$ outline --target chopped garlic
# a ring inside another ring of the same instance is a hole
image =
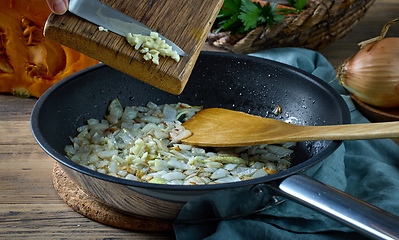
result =
[[[172,47],[165,42],[162,38],[160,38],[156,32],[151,32],[149,37],[141,34],[134,34],[128,33],[126,36],[128,43],[136,49],[134,50],[139,50],[139,52],[144,54],[143,58],[147,61],[152,60],[153,64],[159,65],[159,55],[163,57],[169,57],[178,62],[180,61],[180,57],[177,52],[172,50]]]
[[[99,31],[109,32],[107,31],[109,30],[101,26],[98,27]]]

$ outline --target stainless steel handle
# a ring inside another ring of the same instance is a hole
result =
[[[278,189],[274,187],[272,188],[281,195],[319,212],[327,215],[353,228],[363,234],[374,239],[399,239],[399,217],[353,197],[343,192],[315,180],[303,174],[296,174],[285,179],[279,184]]]

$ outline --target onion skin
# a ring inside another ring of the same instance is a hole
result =
[[[338,72],[338,78],[342,86],[346,88],[350,93],[354,94],[357,98],[365,103],[376,107],[387,108],[399,107],[399,38],[392,37],[390,38],[384,38],[376,42],[368,44],[362,49],[351,59],[346,61],[341,67]]]

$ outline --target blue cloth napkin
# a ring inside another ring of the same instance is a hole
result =
[[[368,239],[351,229],[340,223],[299,204],[293,201],[288,200],[256,213],[242,217],[208,222],[197,222],[185,223],[184,219],[201,219],[233,216],[243,212],[252,212],[261,206],[268,205],[270,196],[266,188],[260,189],[248,187],[239,191],[225,190],[209,195],[202,195],[188,202],[183,208],[174,227],[176,238],[180,240],[210,239],[276,239],[281,240],[304,239],[309,240]],[[399,146],[389,139],[369,140],[346,141],[329,157],[303,172],[317,180],[394,214],[399,215]],[[349,107],[351,114],[352,123],[365,123],[369,122],[361,113],[357,111],[346,91],[338,83],[334,69],[331,65],[321,54],[314,51],[298,48],[277,48],[256,53],[251,55],[284,63],[301,69],[312,74],[329,83],[342,95]],[[277,198],[277,203],[281,200]]]

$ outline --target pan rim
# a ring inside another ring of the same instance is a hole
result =
[[[45,152],[62,165],[80,173],[106,181],[133,187],[157,190],[192,191],[204,191],[231,188],[242,187],[281,180],[289,176],[300,172],[322,161],[337,149],[341,145],[343,141],[332,141],[329,145],[316,155],[302,162],[283,171],[263,177],[237,182],[206,185],[169,185],[141,182],[114,177],[91,170],[70,160],[64,155],[54,150],[44,137],[40,130],[39,123],[40,119],[39,115],[44,104],[48,98],[64,85],[72,83],[78,77],[103,68],[112,68],[102,63],[90,67],[82,70],[67,77],[55,84],[38,99],[32,110],[31,117],[31,130],[35,139],[39,145]],[[350,123],[350,115],[348,107],[342,97],[329,85],[324,81],[311,74],[299,69],[286,64],[267,59],[251,56],[238,54],[219,52],[210,52],[204,51],[199,55],[217,56],[237,58],[241,60],[249,59],[253,61],[285,68],[299,73],[311,79],[325,88],[329,89],[331,94],[336,98],[340,107],[342,107],[342,124]]]

